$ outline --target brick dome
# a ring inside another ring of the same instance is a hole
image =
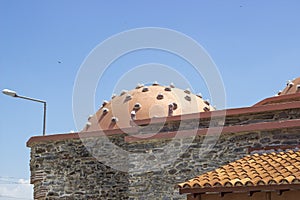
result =
[[[287,85],[283,91],[281,93],[280,91],[278,95],[284,95],[289,94],[300,93],[300,77],[297,78],[291,81],[289,81],[291,80],[287,81]]]
[[[201,95],[192,94],[190,89],[184,90],[176,88],[172,85],[168,86],[162,86],[156,83],[155,83],[150,86],[139,85],[134,89],[130,91],[122,91],[120,95],[114,95],[110,101],[104,101],[101,107],[94,115],[89,117],[88,121],[85,127],[82,131],[92,131],[114,129],[131,127],[132,125],[131,121],[146,119],[157,117],[165,117],[186,114],[201,112],[206,112],[214,109],[209,103],[209,102],[202,99]]]

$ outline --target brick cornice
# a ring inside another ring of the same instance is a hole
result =
[[[270,104],[277,104],[285,102],[300,101],[300,93],[297,93],[293,94],[289,94],[277,96],[267,98],[255,104],[254,106],[260,106]]]
[[[248,132],[253,131],[270,130],[286,128],[300,128],[300,119],[297,119],[293,120],[280,121],[270,122],[257,123],[253,124],[241,125],[222,127],[214,127],[196,130],[187,130],[170,132],[164,133],[165,132],[155,134],[155,136],[153,133],[140,135],[128,136],[125,137],[125,142],[135,142],[148,140],[163,139],[169,139],[178,138],[191,137],[197,135],[208,135],[206,134],[213,135],[217,134],[234,133]]]
[[[199,113],[183,115],[181,116],[173,116],[166,118],[161,118],[141,120],[137,120],[134,122],[138,125],[147,125],[151,120],[151,124],[168,122],[173,121],[179,121],[193,119],[207,119],[212,117],[222,117],[226,115],[226,117],[231,116],[238,115],[242,115],[274,111],[291,109],[296,108],[300,108],[300,101],[296,102],[292,102],[277,104],[258,106],[231,109],[215,111]],[[88,132],[70,133],[60,134],[41,136],[34,136],[30,138],[27,142],[27,147],[31,147],[34,143],[39,142],[55,141],[58,140],[74,139],[86,137],[94,137],[103,135],[118,135],[126,133],[138,133],[138,127],[127,127],[129,128],[118,129],[106,130],[102,133],[98,131]],[[283,122],[269,122],[262,126],[261,127],[262,123],[258,124],[251,124],[242,126],[238,126],[224,127],[222,133],[228,131],[232,132],[236,131],[240,132],[247,127],[249,128],[252,127],[252,129],[256,127],[261,126],[260,128],[271,126],[267,124],[273,124],[272,126],[277,123],[279,124]],[[163,133],[164,136],[170,135],[170,139],[176,134],[172,132]],[[125,140],[132,141],[132,136],[128,136]],[[204,128],[203,130],[198,130],[198,132],[206,132]],[[189,131],[180,131],[184,136],[184,133]],[[214,131],[213,127],[209,131]],[[292,123],[291,121],[286,123]],[[220,128],[215,128],[216,130]]]
[[[296,102],[290,102],[278,104],[264,105],[248,107],[238,108],[229,109],[225,110],[221,110],[205,112],[197,113],[182,115],[172,116],[165,118],[158,118],[150,119],[136,120],[134,121],[136,125],[148,125],[151,121],[151,124],[168,122],[171,121],[178,121],[201,118],[199,119],[205,119],[213,117],[221,117],[225,116],[227,117],[237,115],[242,115],[249,114],[266,112],[273,111],[290,109],[295,108],[300,108],[300,101]]]
[[[222,133],[220,134],[231,133],[236,133],[254,131],[269,130],[287,128],[300,128],[300,119],[294,119],[296,120],[291,120],[270,122],[266,122],[253,124],[232,126],[226,127],[215,127],[196,130],[189,130],[177,131],[164,133],[152,134],[154,133],[131,136],[125,136],[125,142],[133,142],[149,140],[160,139],[167,139],[178,138],[189,137],[197,135],[203,135],[210,134],[212,135]],[[114,130],[110,132],[100,132],[98,131],[86,133],[78,133],[60,134],[44,136],[35,136],[30,138],[27,143],[27,147],[31,147],[34,143],[54,141],[72,139],[95,137],[103,136],[104,133],[107,136],[117,135],[125,133],[123,132],[121,133]]]
[[[34,136],[29,139],[26,144],[28,146],[26,147],[30,147],[35,143],[42,142],[55,141],[73,139],[86,138],[103,136],[103,135],[107,136],[120,135],[130,132],[131,133],[135,133],[137,132],[137,128],[133,127],[129,127],[131,128],[115,129],[108,130],[102,131],[84,132],[68,133],[60,134],[41,136]]]

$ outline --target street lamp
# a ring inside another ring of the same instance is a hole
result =
[[[46,125],[46,101],[41,100],[27,97],[25,96],[21,96],[19,95],[14,91],[8,89],[4,89],[2,92],[3,94],[13,97],[20,98],[33,101],[43,103],[44,107],[44,111],[43,124],[43,135],[45,135]]]

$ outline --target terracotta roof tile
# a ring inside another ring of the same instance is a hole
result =
[[[179,188],[200,188],[223,187],[246,186],[276,185],[285,184],[300,184],[300,150],[289,150],[284,152],[276,152],[250,155],[221,167],[213,171],[205,173],[195,178],[183,183],[179,184]]]

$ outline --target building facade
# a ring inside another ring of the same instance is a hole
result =
[[[109,101],[104,101],[102,106],[94,115],[90,116],[86,125],[81,132],[43,136],[36,136],[29,139],[27,145],[31,150],[30,168],[31,172],[31,182],[34,186],[34,199],[174,199],[186,199],[185,195],[180,195],[177,185],[199,175],[210,171],[246,156],[253,150],[267,149],[272,147],[283,148],[300,145],[300,77],[288,83],[286,88],[277,96],[268,98],[250,107],[238,108],[223,110],[216,110],[199,95],[194,95],[188,90],[181,90],[172,86],[161,86],[155,83],[150,86],[138,85],[136,89],[129,91],[123,91],[119,96],[115,96]]]

